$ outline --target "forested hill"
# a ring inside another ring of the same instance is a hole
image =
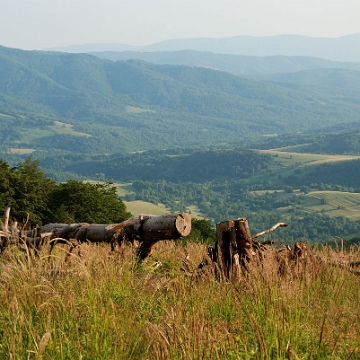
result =
[[[168,151],[163,151],[136,153],[125,155],[115,155],[104,157],[95,157],[86,161],[80,161],[76,163],[71,163],[71,159],[68,160],[69,164],[62,167],[61,170],[66,172],[75,173],[86,178],[97,178],[99,174],[102,174],[108,179],[124,182],[137,180],[150,181],[167,181],[176,183],[185,182],[189,182],[202,183],[208,181],[215,181],[219,182],[237,179],[244,179],[258,173],[264,173],[270,171],[274,166],[274,160],[272,156],[265,154],[260,154],[256,151],[237,149],[229,149],[227,150],[197,151],[186,153],[179,151],[176,155]],[[43,164],[46,168],[54,170],[59,170],[58,160],[53,161],[49,159],[44,159]],[[67,159],[63,159],[64,165]]]
[[[0,47],[0,124],[3,130],[0,136],[1,147],[30,147],[36,149],[58,149],[82,152],[103,153],[154,148],[208,146],[237,142],[262,135],[323,128],[338,124],[360,121],[360,104],[346,102],[331,95],[325,96],[319,93],[291,89],[285,86],[246,79],[216,70],[183,66],[157,65],[135,60],[113,62],[84,54],[71,54],[34,51],[25,51]],[[53,125],[58,124],[62,124],[60,128]]]
[[[337,69],[333,68],[331,69],[309,69],[291,73],[275,74],[263,76],[262,79],[267,81],[285,86],[292,86],[298,89],[321,93],[328,95],[347,94],[347,98],[355,95],[360,96],[360,71],[355,71],[348,69]]]
[[[161,64],[182,65],[200,67],[206,67],[223,71],[239,75],[246,75],[275,74],[296,72],[304,70],[315,69],[332,69],[339,68],[360,71],[360,62],[337,62],[319,58],[304,56],[266,56],[262,57],[215,53],[206,51],[186,50],[181,50],[177,51],[158,51],[154,52],[132,51],[105,51],[91,52],[89,53],[103,59],[108,59],[114,61],[136,59],[156,64]]]

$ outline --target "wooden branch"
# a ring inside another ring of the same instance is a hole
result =
[[[69,258],[69,254],[71,254],[74,248],[75,248],[80,244],[76,241],[72,240],[68,240],[61,238],[55,238],[51,240],[49,244],[50,244],[50,248],[49,255],[51,255],[53,248],[58,244],[65,244],[70,246],[68,255],[66,256],[65,261],[66,263]]]
[[[11,226],[9,230],[11,229],[11,234],[13,237],[18,236],[19,232],[18,227],[17,229],[18,224],[17,221],[14,221]]]
[[[3,230],[4,236],[8,236],[9,235],[9,231],[8,227],[10,212],[10,207],[6,207],[4,213]]]
[[[287,223],[283,223],[281,222],[274,225],[274,226],[267,230],[261,232],[251,237],[253,238],[251,239],[255,239],[259,237],[274,231],[279,227],[285,227],[289,225]]]
[[[28,212],[25,220],[26,221],[24,221],[20,231],[23,232],[29,221],[30,214]]]

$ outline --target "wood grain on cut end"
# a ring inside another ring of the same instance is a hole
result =
[[[189,214],[185,213],[179,213],[176,218],[175,225],[176,229],[181,237],[184,237],[189,235],[191,231],[191,217]]]

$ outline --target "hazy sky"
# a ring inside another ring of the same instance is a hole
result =
[[[173,38],[211,37],[218,38],[242,35],[267,36],[281,34],[294,34],[327,37],[337,37],[358,32],[360,33],[360,0],[192,0],[0,0],[0,45],[24,49],[42,49],[52,47],[90,43],[119,43],[133,45],[146,45]]]

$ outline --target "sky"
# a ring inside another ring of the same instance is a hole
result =
[[[206,37],[221,38],[241,35],[268,36],[283,34],[292,34],[316,37],[337,37],[360,32],[360,0],[354,0],[185,0],[0,0],[0,45],[28,50],[83,44],[106,43],[116,43],[132,45],[147,45],[170,39]]]

